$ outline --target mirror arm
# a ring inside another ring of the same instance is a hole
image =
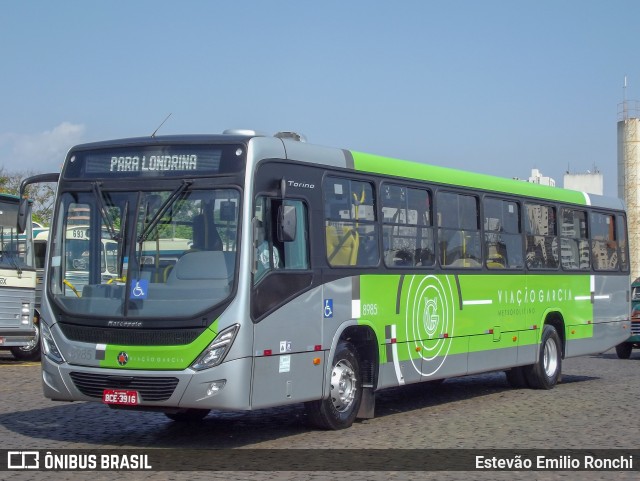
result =
[[[36,183],[44,183],[48,182],[57,183],[60,175],[59,173],[49,173],[45,174],[39,174],[25,178],[20,184],[19,193],[20,200],[19,205],[17,223],[17,229],[19,234],[25,233],[28,217],[29,219],[30,202],[29,198],[25,194],[27,186]]]

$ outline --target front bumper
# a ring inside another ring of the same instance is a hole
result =
[[[0,330],[0,347],[18,347],[27,345],[36,338],[37,332],[33,327],[22,329],[8,329]]]
[[[71,365],[67,363],[57,364],[43,356],[42,363],[42,378],[44,395],[52,400],[69,401],[85,401],[102,402],[102,390],[107,389],[115,389],[138,390],[140,401],[136,407],[142,409],[182,409],[186,408],[232,410],[250,410],[250,384],[252,365],[251,357],[228,361],[210,369],[198,372],[191,369],[180,371],[151,371],[96,368]],[[210,388],[211,384],[222,380],[226,381],[223,388],[212,394]]]

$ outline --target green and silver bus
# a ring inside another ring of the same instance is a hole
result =
[[[39,331],[38,323],[34,321],[34,314],[36,279],[36,273],[34,258],[31,221],[26,222],[24,232],[19,234],[18,225],[19,198],[8,194],[0,194],[0,349],[9,349],[16,359],[27,361],[39,360],[40,356]]]
[[[564,358],[607,351],[629,336],[629,268],[624,205],[616,199],[306,143],[303,137],[290,132],[267,136],[250,131],[226,131],[221,135],[169,136],[128,139],[79,145],[69,151],[59,178],[42,298],[43,384],[45,396],[57,401],[98,401],[115,408],[158,410],[175,420],[201,419],[211,410],[250,410],[304,402],[312,423],[335,430],[374,415],[375,393],[385,388],[488,371],[504,371],[513,386],[550,389],[558,382]],[[87,278],[83,286],[73,286],[73,257],[67,232],[76,213],[82,213],[88,241],[82,256]],[[115,278],[105,280],[101,267],[103,239],[114,244]]]

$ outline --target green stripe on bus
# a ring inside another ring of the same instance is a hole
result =
[[[430,165],[352,151],[355,169],[372,173],[402,177],[413,179],[476,189],[483,189],[503,193],[527,196],[554,201],[564,202],[582,205],[587,204],[583,192],[568,190],[504,178],[489,175],[463,171],[455,169]]]

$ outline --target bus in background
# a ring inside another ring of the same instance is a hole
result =
[[[629,331],[629,272],[625,207],[616,199],[306,143],[294,132],[265,136],[249,131],[231,131],[218,135],[146,137],[80,145],[70,149],[59,177],[42,300],[43,391],[52,400],[102,402],[112,408],[159,410],[176,421],[197,420],[214,410],[248,410],[304,402],[312,423],[327,429],[347,428],[357,418],[373,418],[376,392],[385,388],[501,369],[512,386],[551,389],[559,381],[564,358],[603,352],[627,339]],[[79,255],[72,247],[73,211],[85,213],[84,250]],[[161,257],[161,238],[189,239],[174,243],[171,259]],[[112,246],[113,258],[104,261],[104,242]],[[81,266],[84,285],[74,285]]]
[[[640,278],[634,280],[631,286],[631,324],[630,335],[628,339],[616,346],[616,354],[621,359],[630,359],[633,349],[640,349]]]
[[[45,263],[48,234],[48,228],[41,225],[33,221],[32,226],[32,230],[34,257],[34,261],[36,272],[35,304],[34,307],[34,322],[35,324],[39,323],[40,318],[42,295],[44,279],[44,267]]]
[[[25,231],[19,235],[17,223],[18,219],[19,201],[18,197],[6,194],[0,194],[0,349],[9,349],[16,359],[31,361],[40,359],[39,329],[38,322],[34,322],[34,312],[36,277],[34,258],[31,222],[27,222]]]
[[[66,237],[66,257],[68,265],[66,269],[65,283],[69,289],[73,288],[79,297],[82,290],[89,280],[88,264],[90,244],[89,227],[85,225],[73,225],[67,228]],[[147,265],[154,265],[157,271],[166,276],[182,252],[190,248],[193,242],[187,239],[159,237],[143,243],[141,262]],[[34,243],[35,261],[37,276],[36,299],[36,311],[35,316],[39,319],[42,293],[43,279],[46,250],[49,238],[49,228],[45,227],[34,228]],[[118,243],[103,235],[101,242],[100,262],[101,282],[109,284],[116,282],[121,282],[125,279],[118,279],[116,264]]]

